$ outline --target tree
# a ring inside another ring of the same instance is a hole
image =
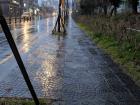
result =
[[[116,16],[117,10],[117,9],[119,6],[121,2],[121,0],[109,0],[109,1],[113,7],[110,14],[111,14],[112,17],[113,11]]]
[[[57,20],[55,26],[53,30],[53,33],[57,32],[62,33],[60,32],[66,33],[65,24],[65,14],[66,16],[65,11],[65,0],[59,0],[59,11]]]
[[[109,1],[107,0],[103,0],[103,6],[104,14],[107,15],[108,11],[107,12]]]
[[[129,4],[131,5],[132,11],[135,15],[136,14],[138,13],[137,7],[138,5],[138,1],[140,0],[128,0]]]
[[[119,7],[121,0],[81,0],[80,3],[80,5],[82,13],[87,14],[93,14],[95,9],[97,10],[98,8],[99,13],[98,11],[99,14],[104,13],[104,15],[107,15],[108,13],[109,6],[112,5],[113,7],[111,10],[111,14],[110,12],[111,16],[114,12],[115,16],[117,12],[117,8]]]
[[[97,0],[81,0],[80,3],[81,12],[85,14],[89,14],[90,15],[94,13],[94,9],[95,9],[96,2],[95,1]]]

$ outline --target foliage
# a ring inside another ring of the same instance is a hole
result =
[[[117,12],[117,9],[120,5],[121,1],[123,2],[127,2],[128,1],[130,6],[131,9],[132,7],[133,13],[137,13],[138,0],[126,0],[127,1],[122,0],[81,0],[80,3],[80,10],[82,14],[86,14],[90,15],[97,14],[103,14],[107,15],[108,14],[112,16],[114,12],[115,16]]]
[[[35,105],[34,101],[31,99],[27,99],[13,98],[0,98],[0,105]],[[40,105],[51,105],[51,100],[43,99],[39,99],[40,103]]]
[[[92,14],[92,13],[94,10],[96,3],[94,0],[81,0],[80,2],[80,6],[83,13],[88,14]]]
[[[138,11],[137,12],[138,1],[140,0],[128,0],[128,1],[132,8],[133,12],[133,13],[137,13]]]

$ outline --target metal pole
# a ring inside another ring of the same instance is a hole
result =
[[[2,28],[4,32],[8,42],[13,53],[16,59],[18,65],[24,78],[27,85],[33,98],[36,105],[39,105],[39,101],[32,85],[28,75],[26,69],[22,60],[19,53],[16,45],[11,33],[6,21],[3,15],[2,10],[0,5],[0,23]]]

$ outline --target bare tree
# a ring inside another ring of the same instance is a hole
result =
[[[65,12],[65,8],[66,10],[65,5],[65,0],[59,0],[59,11],[57,20],[55,26],[53,30],[53,34],[55,32],[60,32],[58,33],[62,32],[65,33],[66,32],[65,25],[65,14],[66,16]]]
[[[112,17],[113,12],[116,16],[117,12],[117,8],[118,8],[121,1],[122,0],[109,0],[109,1],[113,7],[110,14]]]

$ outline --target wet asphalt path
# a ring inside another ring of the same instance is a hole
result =
[[[32,22],[24,23],[18,27],[13,28],[12,33],[22,57],[32,82],[37,93],[38,97],[44,97],[50,99],[55,99],[56,101],[53,105],[140,105],[140,100],[135,98],[134,95],[118,75],[119,71],[117,67],[110,66],[110,61],[107,60],[104,53],[93,43],[86,36],[84,32],[79,29],[79,28],[70,17],[69,22],[67,29],[67,35],[65,36],[52,35],[51,32],[54,26],[56,18],[55,17],[42,20],[37,20]],[[7,43],[2,33],[0,35],[0,97],[31,97],[27,87],[20,72],[18,67]]]

